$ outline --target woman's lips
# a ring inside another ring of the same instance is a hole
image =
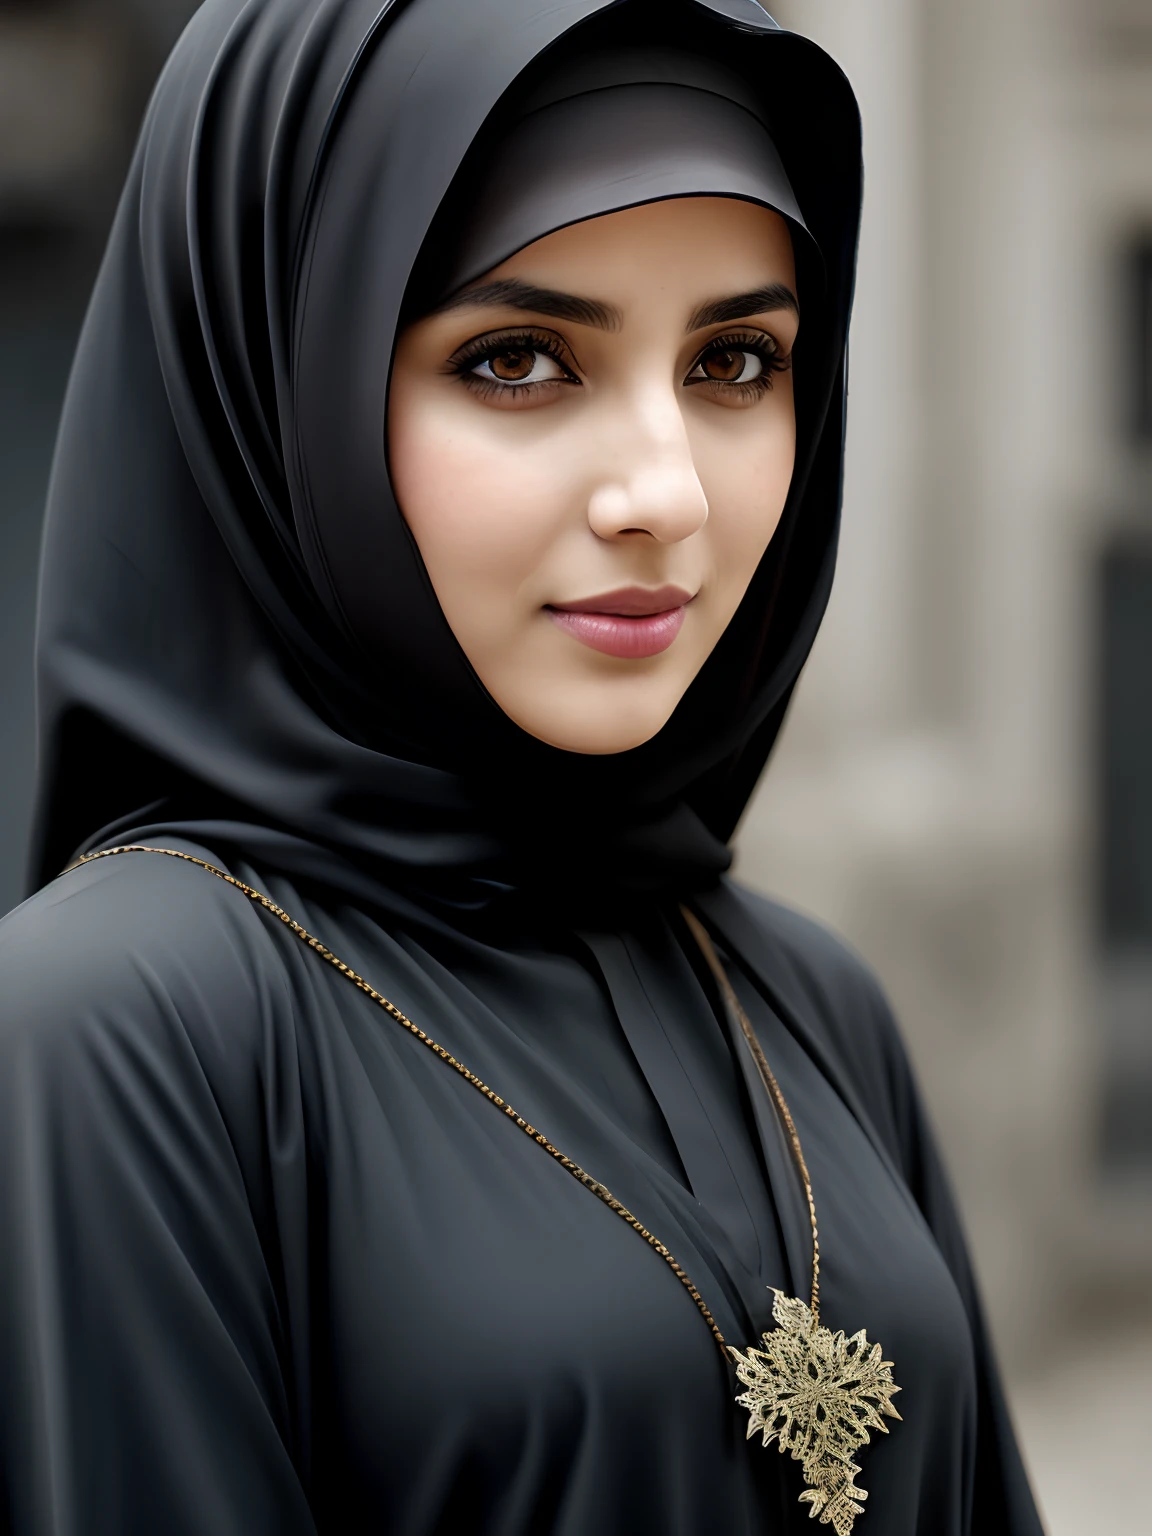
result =
[[[693,595],[677,587],[667,586],[654,591],[632,587],[570,603],[549,605],[546,610],[553,621],[584,644],[602,653],[626,659],[641,659],[659,654],[671,646],[682,628],[687,604],[692,601]]]

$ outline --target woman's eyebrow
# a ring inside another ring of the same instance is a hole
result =
[[[782,283],[772,283],[761,288],[708,303],[699,308],[692,316],[686,328],[690,332],[711,325],[725,323],[776,310],[785,310],[799,316],[798,300],[791,289]]]
[[[623,317],[617,308],[599,301],[537,286],[517,279],[504,279],[461,290],[436,308],[438,314],[465,307],[508,307],[612,331],[619,330]]]

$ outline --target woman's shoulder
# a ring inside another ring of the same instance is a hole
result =
[[[246,1055],[259,1041],[260,1019],[284,974],[270,925],[240,891],[183,859],[141,851],[96,860],[61,875],[0,921],[0,1052],[33,1050],[39,1058],[93,1051],[123,1053],[143,1048],[161,1036],[179,1037],[183,1045],[202,1057]]]
[[[743,953],[768,985],[773,998],[832,1056],[872,1109],[873,1117],[884,1122],[893,1143],[901,1142],[916,1094],[903,1037],[882,985],[869,965],[846,941],[816,919],[735,883],[729,887],[747,921]]]
[[[894,1030],[891,1012],[877,976],[865,960],[841,937],[817,919],[744,886],[733,884],[732,889],[749,918],[756,924],[791,987],[801,990],[812,1005],[830,1020],[866,1016],[874,1029]]]

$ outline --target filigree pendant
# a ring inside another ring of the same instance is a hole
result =
[[[762,1334],[762,1348],[749,1347],[746,1354],[729,1346],[740,1382],[748,1389],[735,1400],[749,1411],[748,1440],[761,1431],[765,1448],[777,1440],[780,1449],[802,1463],[806,1489],[799,1502],[811,1504],[810,1517],[832,1526],[837,1536],[849,1536],[868,1494],[853,1481],[862,1470],[851,1458],[869,1441],[871,1429],[888,1432],[884,1417],[901,1419],[890,1398],[900,1389],[892,1380],[892,1362],[884,1361],[880,1344],[869,1346],[864,1330],[850,1337],[822,1326],[809,1306],[774,1289],[773,1315],[778,1329]]]

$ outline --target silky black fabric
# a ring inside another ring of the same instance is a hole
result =
[[[680,1260],[731,1340],[749,1344],[770,1322],[771,1285],[805,1294],[809,1254],[804,1202],[778,1126],[678,916],[687,897],[712,931],[797,1117],[823,1227],[826,1322],[880,1339],[895,1363],[904,1420],[862,1454],[871,1536],[1034,1536],[1039,1528],[1002,1406],[960,1235],[894,1028],[867,972],[823,931],[727,882],[727,840],[766,758],[828,595],[839,505],[846,336],[859,205],[859,124],[849,87],[820,50],[775,28],[752,0],[483,0],[209,0],[176,50],[153,100],[82,340],[65,413],[49,508],[39,643],[42,775],[33,896],[0,926],[0,1523],[13,1536],[356,1536],[356,1532],[749,1536],[808,1531],[797,1465],[745,1442],[733,1377],[684,1287],[644,1242],[453,1070],[242,893],[192,864],[156,853],[126,852],[59,875],[76,850],[140,841],[195,853],[265,891],[625,1202]],[[384,426],[391,340],[425,235],[461,165],[500,129],[505,89],[563,55],[645,40],[715,57],[755,90],[825,268],[796,356],[800,457],[785,519],[732,627],[664,733],[619,759],[576,759],[526,739],[489,701],[449,633],[388,487]]]
[[[163,1532],[178,1536],[429,1533],[793,1536],[809,1531],[797,1465],[746,1440],[733,1377],[681,1283],[642,1241],[496,1109],[278,923],[207,873],[159,854],[123,853],[60,879],[0,926],[3,1010],[0,1134],[3,1138],[0,1426],[8,1529],[22,1536]],[[359,904],[321,901],[304,886],[237,861],[233,870],[270,894],[623,1200],[671,1249],[702,1291],[727,1337],[750,1342],[771,1323],[769,1285],[806,1294],[809,1252],[805,1210],[778,1124],[722,1024],[676,918],[657,911],[627,927],[566,936],[507,921],[498,946],[463,926],[383,922]],[[869,977],[828,935],[792,914],[728,887],[702,904],[795,1116],[820,1204],[826,1322],[880,1339],[896,1367],[903,1421],[862,1453],[868,1532],[897,1536],[1035,1536],[1040,1530],[1004,1415],[955,1218],[892,1024]]]
[[[472,186],[461,229],[460,212],[450,197],[441,210],[420,258],[423,266],[442,230],[452,269],[437,298],[446,298],[535,240],[572,223],[646,203],[687,195],[748,198],[788,217],[795,234],[804,239],[802,217],[776,151],[760,120],[738,103],[699,86],[638,81],[622,85],[606,84],[564,97],[517,119]],[[686,56],[681,76],[694,60]]]

